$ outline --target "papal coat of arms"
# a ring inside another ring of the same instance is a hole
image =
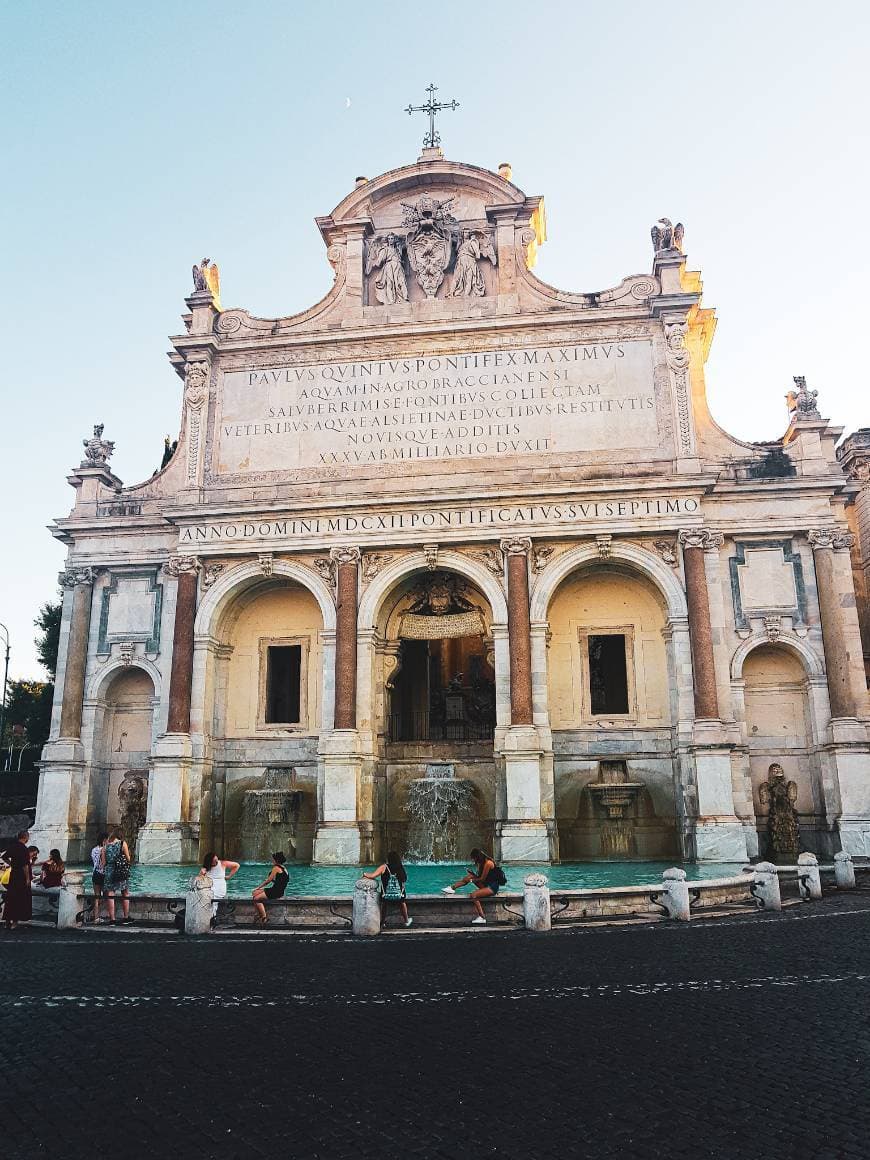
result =
[[[421,288],[429,299],[435,297],[451,261],[454,235],[453,230],[456,220],[448,211],[455,198],[439,202],[424,196],[414,205],[402,204],[405,226],[411,227],[405,242],[411,267]]]

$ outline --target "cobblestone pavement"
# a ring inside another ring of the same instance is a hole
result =
[[[387,1158],[546,1160],[550,1158],[666,1158],[670,1160],[866,1160],[870,1154],[870,1085],[868,1079],[870,972],[870,891],[769,915],[626,927],[575,928],[541,936],[480,930],[457,936],[401,934],[362,943],[343,936],[216,936],[192,942],[181,936],[120,931],[0,933],[0,1033],[2,1037],[0,1156],[5,1160],[47,1155],[62,1160],[164,1156],[336,1160]]]

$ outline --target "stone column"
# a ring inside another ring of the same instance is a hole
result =
[[[501,861],[550,861],[553,841],[542,814],[546,802],[549,819],[553,821],[552,765],[546,762],[541,736],[534,723],[532,691],[531,638],[528,569],[531,540],[525,537],[507,537],[500,542],[507,559],[508,593],[508,636],[510,681],[511,724],[504,735],[502,753],[505,775],[505,817],[496,823]],[[541,784],[546,775],[550,778],[546,787]]]
[[[703,529],[682,530],[678,536],[683,549],[690,647],[692,660],[695,718],[692,729],[691,753],[696,785],[697,815],[693,807],[686,813],[687,832],[693,841],[695,855],[699,860],[718,861],[742,861],[748,858],[745,832],[735,812],[731,764],[731,749],[725,729],[720,720],[705,555],[707,551],[716,552],[724,542],[723,534]]]
[[[356,547],[332,548],[330,556],[336,566],[336,633],[335,656],[336,679],[335,684],[335,729],[356,729],[358,571],[361,551]]]
[[[313,854],[313,862],[327,864],[358,863],[366,853],[360,832],[371,833],[371,792],[362,803],[361,781],[363,769],[363,758],[357,724],[356,701],[357,696],[358,578],[360,551],[356,546],[331,549],[330,556],[335,571],[336,603],[334,729],[321,731],[318,750],[319,764],[319,816]]]
[[[848,549],[854,544],[854,536],[831,529],[809,530],[808,540],[813,549],[831,713],[832,718],[855,718],[855,705],[850,682],[849,657],[843,629],[839,594],[837,588],[834,555],[835,550]]]
[[[93,590],[94,570],[90,568],[73,568],[64,573],[61,578],[62,587],[73,589],[73,601],[64,674],[60,732],[60,739],[79,739],[81,735],[82,713]]]
[[[531,547],[531,539],[523,537],[512,537],[501,540],[501,547],[507,558],[508,590],[508,623],[510,666],[511,720],[512,725],[532,725],[533,719],[530,611],[529,604],[528,557]]]
[[[198,560],[192,556],[172,556],[164,567],[164,574],[177,578],[177,587],[169,697],[167,734],[185,734],[190,733],[191,700],[194,642],[194,625],[196,610]]]
[[[693,667],[695,710],[696,719],[718,719],[719,713],[709,600],[704,551],[721,547],[724,541],[722,534],[700,529],[680,531],[679,536],[683,549],[689,627]]]
[[[137,841],[137,856],[143,863],[178,863],[193,860],[197,853],[189,823],[189,789],[193,750],[190,732],[193,661],[193,641],[199,562],[195,556],[179,555],[170,556],[163,569],[165,575],[177,581],[171,672],[170,677],[167,731],[155,744],[152,756],[152,773],[149,779],[147,817]]]
[[[87,812],[89,771],[85,761],[85,751],[81,740],[83,707],[95,570],[89,567],[71,567],[59,577],[61,585],[72,594],[66,652],[63,665],[59,736],[43,748],[36,813],[31,833],[32,841],[42,849],[58,848],[68,862],[84,860],[88,851]]]

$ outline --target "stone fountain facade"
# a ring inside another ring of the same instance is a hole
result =
[[[298,860],[368,862],[409,839],[407,804],[424,809],[426,765],[449,762],[474,799],[473,815],[462,816],[458,797],[443,816],[505,861],[657,856],[742,861],[765,845],[769,810],[761,789],[774,762],[793,785],[801,848],[870,857],[870,719],[863,656],[870,655],[870,433],[849,436],[823,416],[817,392],[795,377],[781,431],[763,444],[745,444],[717,427],[707,407],[703,372],[716,325],[676,225],[631,223],[640,269],[601,291],[565,292],[535,278],[535,256],[547,237],[543,198],[524,193],[506,165],[495,171],[426,149],[417,160],[357,184],[317,223],[334,280],[323,300],[292,316],[261,320],[220,292],[217,266],[198,267],[169,360],[177,382],[178,447],[156,475],[126,488],[113,469],[126,435],[96,427],[70,477],[76,502],[52,529],[68,550],[52,737],[44,752],[33,841],[81,861],[117,804],[114,788],[126,768],[147,768],[147,799],[137,847],[142,861],[187,862],[209,847],[231,855],[294,842]],[[757,295],[758,242],[737,222],[733,245],[746,248],[747,293]],[[264,784],[265,769],[294,769],[293,780]],[[791,382],[788,351],[780,352],[781,385]]]

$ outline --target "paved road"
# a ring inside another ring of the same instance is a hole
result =
[[[545,936],[479,930],[460,936],[397,935],[363,943],[340,937],[217,936],[194,942],[175,935],[30,931],[0,938],[0,1025],[4,1063],[0,1084],[0,1156],[4,1160],[47,1155],[62,1160],[164,1156],[320,1160],[627,1158],[679,1160],[866,1160],[870,1153],[870,1025],[870,891],[784,912],[675,925],[565,930]],[[50,1060],[62,1070],[58,1081],[45,1069]]]

